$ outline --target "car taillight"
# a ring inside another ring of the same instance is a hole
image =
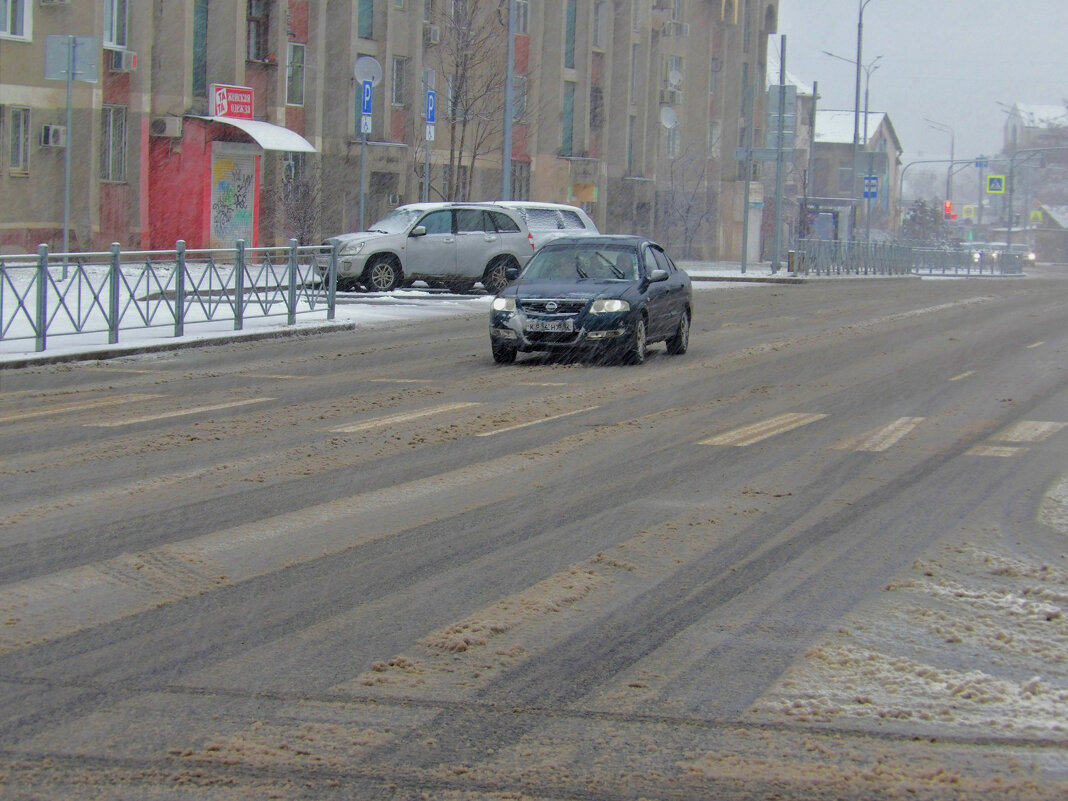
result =
[[[535,250],[535,244],[533,234],[528,232],[528,240],[531,245],[533,251],[534,248]]]

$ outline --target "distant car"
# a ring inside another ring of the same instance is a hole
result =
[[[634,364],[645,362],[648,344],[664,340],[669,354],[683,354],[687,351],[692,317],[692,290],[689,275],[675,265],[658,243],[640,236],[603,236],[564,237],[542,246],[515,280],[497,294],[492,303],[489,329],[493,359],[500,364],[512,363],[520,352],[544,351],[599,355]]]
[[[490,204],[450,203],[416,203],[398,207],[364,231],[331,237],[323,241],[324,249],[339,245],[337,279],[338,289],[353,289],[361,285],[371,291],[387,291],[420,279],[459,292],[470,291],[478,281],[490,292],[495,293],[506,284],[506,270],[522,268],[534,252],[534,240],[518,212]],[[319,261],[321,272],[326,264],[326,256]]]
[[[582,208],[568,204],[531,201],[499,201],[498,205],[511,209],[520,213],[534,239],[535,249],[551,241],[564,236],[600,235],[594,222]]]

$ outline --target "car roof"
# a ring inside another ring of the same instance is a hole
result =
[[[609,246],[613,245],[617,246],[626,245],[637,247],[645,243],[664,249],[656,241],[644,236],[636,235],[612,234],[599,234],[597,235],[573,236],[567,235],[557,238],[546,244],[543,248],[558,247],[565,245],[579,245],[585,247],[601,245]]]

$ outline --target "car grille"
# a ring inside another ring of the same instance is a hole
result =
[[[565,315],[574,315],[583,311],[589,302],[585,300],[563,299],[523,299],[518,302],[521,309],[527,312],[542,314]],[[555,308],[548,308],[550,304],[555,304]]]

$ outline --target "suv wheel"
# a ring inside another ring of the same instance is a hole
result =
[[[399,267],[393,260],[385,257],[378,257],[366,266],[362,280],[369,291],[386,292],[393,290],[399,285],[401,278]]]
[[[516,360],[517,350],[514,346],[503,344],[492,343],[492,353],[494,361],[499,364],[511,364]]]
[[[483,285],[488,292],[495,294],[508,285],[508,280],[506,274],[508,268],[518,266],[514,260],[506,257],[501,257],[496,259],[487,267],[482,280]]]

